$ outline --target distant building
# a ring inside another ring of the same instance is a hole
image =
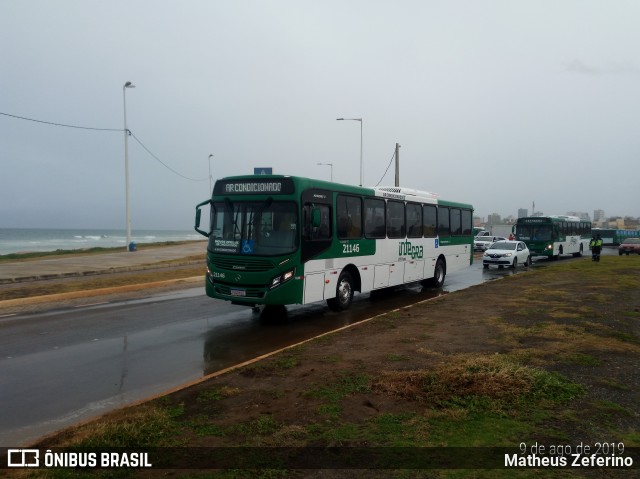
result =
[[[518,211],[518,218],[528,217],[528,209],[524,208],[519,208]]]
[[[491,214],[488,217],[487,223],[490,225],[499,224],[501,224],[501,217],[499,214],[495,213]]]
[[[624,218],[625,228],[627,229],[636,230],[640,229],[640,222],[638,218],[635,218],[627,216]]]
[[[608,220],[604,222],[606,227],[613,229],[625,229],[625,222],[623,218],[621,217],[612,217],[608,219]]]
[[[589,214],[586,212],[577,212],[573,211],[575,212],[567,212],[566,215],[569,216],[575,216],[580,218],[580,220],[585,221],[591,221]]]
[[[594,210],[593,217],[593,221],[596,222],[600,223],[606,220],[604,210],[598,209],[599,210]]]

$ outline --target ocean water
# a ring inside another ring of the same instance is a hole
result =
[[[126,248],[126,232],[122,230],[78,229],[38,229],[0,228],[0,255],[23,252],[40,252],[60,250],[71,250],[104,247],[108,248],[115,247]],[[180,241],[203,240],[203,236],[194,231],[162,230],[132,230],[132,241],[137,244],[150,243],[158,243],[172,241]]]

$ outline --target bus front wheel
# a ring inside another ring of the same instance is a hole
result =
[[[335,311],[343,311],[348,309],[352,302],[354,294],[353,279],[351,275],[348,271],[343,271],[339,277],[336,289],[336,297],[327,300],[327,303],[330,308]]]

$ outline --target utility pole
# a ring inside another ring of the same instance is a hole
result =
[[[399,162],[399,150],[401,146],[399,143],[396,143],[395,152],[395,186],[398,187],[400,186],[400,181]]]
[[[132,82],[128,81],[123,85],[123,99],[124,121],[124,138],[125,160],[125,171],[126,219],[126,250],[130,252],[135,251],[134,246],[131,240],[131,220],[130,197],[129,167],[128,164],[128,137],[130,133],[127,127],[126,104],[126,97],[125,93],[127,88],[135,88],[135,86]]]
[[[212,195],[212,183],[211,164],[211,160],[213,156],[213,154],[209,154],[208,158],[209,170],[209,180],[210,186],[209,191],[209,195]]]

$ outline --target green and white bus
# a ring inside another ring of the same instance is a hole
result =
[[[596,228],[591,229],[593,235],[600,234],[604,246],[617,246],[621,244],[626,238],[640,238],[640,230],[611,229],[605,228],[606,229]]]
[[[546,256],[555,261],[561,255],[571,254],[575,256],[580,256],[588,250],[591,237],[591,222],[581,220],[577,217],[556,215],[543,217],[527,217],[519,218],[514,226],[516,239],[525,242],[530,251],[532,256]]]
[[[362,293],[418,281],[442,287],[446,274],[470,266],[473,260],[472,205],[441,200],[434,194],[396,187],[365,188],[293,176],[261,175],[229,177],[216,181],[211,199],[196,205],[195,230],[209,238],[207,254],[206,292],[208,296],[247,306],[305,304],[326,300],[333,310],[349,309],[355,290]],[[208,226],[204,226],[206,208],[210,209]]]

